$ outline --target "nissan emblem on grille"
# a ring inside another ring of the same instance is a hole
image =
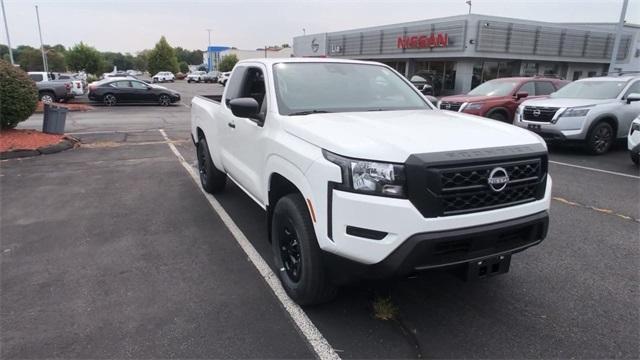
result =
[[[504,168],[500,167],[495,167],[490,173],[487,181],[488,181],[489,186],[493,191],[498,192],[504,190],[507,185],[509,181],[509,177],[507,172]]]
[[[541,112],[539,109],[535,109],[534,111],[533,109],[533,115],[537,117],[540,116]]]

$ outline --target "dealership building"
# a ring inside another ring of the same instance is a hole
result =
[[[440,94],[465,93],[482,82],[499,77],[547,75],[572,80],[606,74],[614,46],[616,23],[552,23],[474,14],[357,29],[300,36],[293,38],[293,51],[295,56],[310,57],[330,57],[378,61],[387,64],[408,77],[418,74],[435,79],[434,84]],[[640,71],[640,25],[625,24],[614,67],[617,72]]]

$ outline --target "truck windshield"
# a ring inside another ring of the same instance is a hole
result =
[[[274,76],[277,99],[280,115],[302,115],[314,113],[329,112],[381,111],[390,110],[432,109],[425,100],[408,84],[396,74],[385,67],[377,65],[327,62],[319,63],[280,63],[274,65]]]
[[[470,91],[467,95],[478,96],[505,96],[509,95],[513,92],[515,87],[517,86],[518,82],[513,80],[492,80],[486,82],[482,84]]]
[[[627,82],[625,81],[579,81],[568,84],[562,88],[549,96],[553,98],[569,98],[592,99],[613,99],[617,97],[625,86]]]

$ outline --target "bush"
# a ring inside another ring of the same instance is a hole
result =
[[[189,71],[189,67],[187,63],[183,61],[179,63],[179,66],[180,72],[184,73],[188,73]]]
[[[227,72],[232,70],[235,65],[239,60],[235,54],[231,54],[223,57],[220,61],[218,65],[218,70],[221,72]]]
[[[24,71],[3,60],[0,60],[0,125],[2,129],[10,129],[16,127],[18,123],[27,119],[35,111],[38,99],[38,91],[35,84]]]
[[[99,79],[96,75],[90,74],[88,74],[86,79],[87,83],[91,83],[99,80]]]

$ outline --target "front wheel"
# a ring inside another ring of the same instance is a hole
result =
[[[223,191],[226,184],[227,177],[226,174],[217,169],[214,164],[209,152],[207,143],[205,139],[201,138],[198,143],[197,148],[197,160],[201,184],[204,190],[211,194]]]
[[[507,122],[507,117],[502,113],[498,112],[494,112],[490,114],[487,117],[491,119],[503,122]]]
[[[640,153],[638,153],[630,152],[630,156],[632,161],[636,166],[640,166]]]
[[[39,94],[39,100],[46,104],[50,104],[56,101],[56,95],[50,92],[43,92]]]
[[[586,140],[587,140],[587,148],[589,152],[595,155],[600,155],[608,152],[613,144],[615,138],[613,128],[609,123],[605,122],[601,122],[597,124],[590,130]]]
[[[312,305],[329,301],[336,295],[337,289],[331,282],[323,264],[321,253],[305,201],[300,194],[290,194],[281,198],[275,205],[272,218],[271,234],[272,242],[272,250],[279,279],[288,295],[297,303],[301,305]]]

